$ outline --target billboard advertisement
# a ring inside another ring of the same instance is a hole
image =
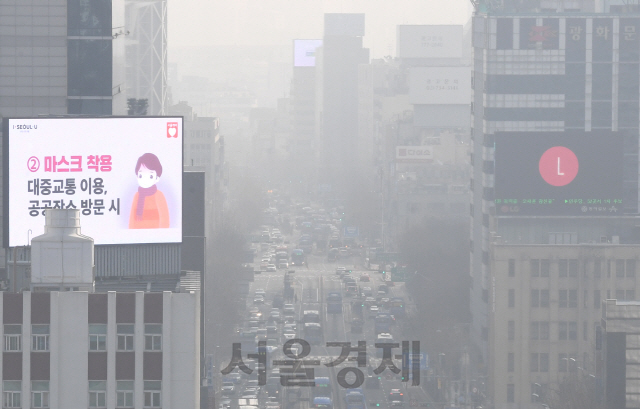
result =
[[[411,104],[426,105],[460,105],[462,104],[469,105],[471,101],[471,71],[470,67],[461,67],[419,67],[411,68],[409,74],[409,96]]]
[[[396,163],[431,163],[434,158],[434,146],[396,146]]]
[[[505,216],[620,216],[623,211],[623,138],[621,134],[603,131],[604,132],[523,133],[498,133],[495,137],[495,198],[496,214]]]
[[[82,233],[93,238],[95,244],[178,243],[182,241],[183,117],[129,117],[73,118],[4,118],[4,170],[5,246],[27,246],[29,239],[44,233],[45,213],[48,208],[80,209]]]
[[[298,39],[294,41],[294,67],[315,67],[316,59],[316,50],[322,46],[322,39]]]
[[[399,25],[397,28],[397,54],[399,58],[419,58],[423,59],[432,58],[437,58],[456,59],[462,57],[462,50],[463,28],[461,25]]]

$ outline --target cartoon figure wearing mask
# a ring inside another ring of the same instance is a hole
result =
[[[138,191],[135,195],[133,201],[130,214],[129,229],[145,229],[170,228],[170,223],[169,212],[166,200],[162,192],[156,186],[162,174],[162,166],[157,156],[151,153],[145,153],[138,159],[135,170],[139,186]]]

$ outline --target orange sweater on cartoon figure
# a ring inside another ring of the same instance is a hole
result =
[[[130,216],[129,227],[131,229],[143,229],[166,228],[170,228],[169,212],[166,200],[163,194],[159,189],[154,194],[145,197],[143,208],[142,217],[139,221],[136,217],[136,210],[138,205],[139,193],[136,193],[133,200]]]

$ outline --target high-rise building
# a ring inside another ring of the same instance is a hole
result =
[[[75,114],[106,115],[126,113],[124,78],[124,40],[125,34],[123,0],[101,1],[54,0],[44,3],[31,1],[1,2],[0,13],[6,20],[2,25],[2,63],[0,93],[0,116],[23,116]]]
[[[593,309],[600,299],[611,296],[635,298],[635,255],[640,236],[637,231],[638,197],[638,152],[640,59],[638,54],[640,19],[637,7],[616,2],[605,5],[591,1],[506,1],[498,2],[477,1],[473,22],[472,124],[471,278],[472,335],[476,342],[475,368],[488,368],[489,395],[498,409],[539,404],[537,385],[556,387],[572,364],[585,370],[593,363],[594,323],[599,315]],[[602,262],[602,273],[608,279],[596,279],[597,264]]]
[[[337,14],[325,13],[324,32],[320,64],[321,70],[320,77],[321,91],[319,95],[322,101],[320,108],[321,113],[322,163],[324,167],[320,176],[321,180],[344,181],[350,178],[344,178],[344,174],[353,174],[358,164],[353,155],[358,149],[358,66],[369,62],[369,50],[362,47],[362,39],[364,32],[364,14]],[[335,190],[340,191],[345,187],[335,186]]]
[[[126,43],[126,74],[127,98],[146,99],[148,103],[147,115],[164,115],[168,107],[167,78],[168,73],[167,64],[167,0],[125,0],[126,12],[126,26],[127,30]]]

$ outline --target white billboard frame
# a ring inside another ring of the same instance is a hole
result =
[[[63,116],[59,117],[10,117],[3,120],[4,173],[3,178],[3,241],[4,247],[30,246],[30,239],[44,233],[44,214],[48,208],[74,208],[81,211],[80,221],[83,234],[93,238],[96,245],[182,243],[182,221],[184,137],[184,118],[180,116],[111,116],[105,117]]]

